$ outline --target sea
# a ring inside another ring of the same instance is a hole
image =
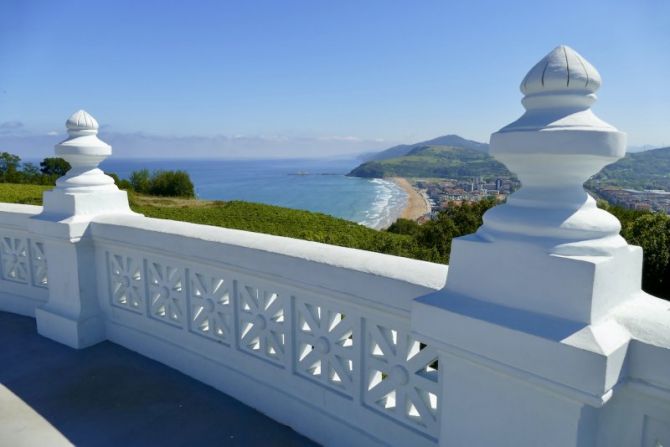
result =
[[[116,173],[121,178],[129,178],[132,171],[146,168],[150,170],[183,170],[188,172],[194,184],[197,198],[209,200],[238,200],[261,203],[328,214],[378,229],[387,227],[398,218],[408,201],[408,197],[404,190],[392,182],[380,179],[367,179],[345,176],[361,162],[353,159],[321,160],[305,159],[259,160],[227,160],[135,159],[113,159],[104,160],[100,167],[105,171]]]

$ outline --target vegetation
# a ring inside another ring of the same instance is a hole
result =
[[[641,246],[644,253],[643,276],[643,289],[651,294],[670,300],[670,215],[662,213],[653,213],[646,211],[637,211],[609,205],[605,202],[598,202],[600,206],[616,216],[620,221],[622,225],[621,235],[631,244]]]
[[[488,199],[469,204],[465,203],[458,206],[450,206],[438,214],[437,218],[420,225],[413,221],[405,219],[399,219],[386,230],[395,234],[402,234],[410,236],[414,239],[417,245],[431,250],[430,261],[448,263],[452,239],[461,236],[475,232],[482,223],[482,215],[497,203],[493,199]]]
[[[0,183],[0,202],[37,205],[42,205],[42,196],[43,192],[52,188],[52,186],[24,184],[20,184]]]
[[[195,197],[194,186],[187,172],[181,170],[171,171],[161,170],[151,173],[145,169],[131,173],[130,181],[120,179],[115,173],[107,173],[114,179],[116,184],[122,189],[156,196],[187,197],[191,198]],[[63,176],[71,169],[71,165],[65,160],[61,158],[46,158],[41,161],[39,168],[31,163],[21,163],[20,156],[6,152],[0,152],[0,183],[30,184],[37,185],[54,185],[57,179]]]
[[[151,173],[146,169],[132,172],[129,181],[131,187],[135,192],[157,196],[182,197],[187,197],[191,198],[195,197],[195,193],[194,186],[187,172],[180,170],[174,171],[158,170]]]
[[[490,145],[466,139],[454,134],[437,137],[433,139],[413,144],[405,144],[394,146],[383,151],[365,154],[362,158],[363,161],[382,160],[404,156],[408,154],[412,150],[418,147],[433,146],[446,146],[469,149],[472,149],[483,152],[488,153]]]
[[[670,147],[669,147],[628,154],[623,158],[616,162],[607,166],[589,180],[585,185],[588,189],[595,190],[599,188],[612,187],[641,190],[650,189],[657,189],[670,191]]]
[[[295,238],[443,263],[448,263],[453,238],[474,232],[481,225],[484,212],[495,204],[492,200],[449,207],[435,219],[422,225],[401,218],[386,231],[378,231],[344,220],[323,214],[239,201],[223,202],[176,198],[163,198],[138,194],[129,190],[131,209],[150,217],[169,219],[245,230]],[[647,292],[670,300],[670,217],[664,214],[636,211],[610,206],[603,202],[600,205],[616,216],[622,223],[622,235],[629,243],[642,246],[644,250],[643,287]],[[43,192],[48,186],[0,183],[0,202],[40,204]]]
[[[406,155],[394,158],[366,162],[351,171],[348,175],[367,178],[400,177],[429,178],[452,178],[456,179],[482,176],[491,177],[513,177],[512,173],[501,163],[492,158],[489,154],[474,149],[448,146],[421,146],[411,149]]]
[[[59,175],[51,173],[46,173],[32,163],[22,163],[19,156],[6,152],[0,152],[0,183],[8,182],[13,183],[32,184],[45,185],[54,184]]]
[[[421,259],[434,260],[431,251],[418,247],[413,239],[409,236],[377,231],[349,221],[322,214],[267,205],[235,201],[228,202],[173,198],[164,198],[144,195],[129,191],[130,204],[132,209],[149,217],[169,219],[245,230],[295,238]],[[41,204],[41,193],[50,187],[0,183],[0,202]]]
[[[71,168],[71,165],[65,160],[61,158],[57,158],[45,158],[40,164],[40,171],[45,175],[54,175],[58,177],[65,175]]]

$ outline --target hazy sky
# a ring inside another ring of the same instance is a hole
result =
[[[527,70],[558,44],[571,45],[598,68],[604,80],[595,109],[601,117],[629,134],[630,144],[670,145],[670,3],[666,0],[512,1],[350,0],[106,1],[0,0],[0,148],[29,156],[47,154],[62,135],[65,118],[80,107],[89,111],[104,125],[102,135],[114,145],[115,155],[156,156],[271,157],[276,156],[330,156],[383,148],[402,142],[414,142],[450,133],[487,142],[489,134],[518,117],[522,111],[518,86]]]

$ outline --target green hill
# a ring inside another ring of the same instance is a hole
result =
[[[397,177],[432,178],[465,178],[482,176],[509,177],[514,176],[505,166],[486,153],[474,149],[448,146],[422,146],[411,149],[406,155],[384,160],[377,160],[366,162],[351,171],[348,175],[353,176],[370,178]]]
[[[404,156],[416,148],[427,146],[445,146],[469,149],[473,149],[481,152],[488,153],[489,149],[488,144],[466,139],[452,134],[439,137],[429,140],[413,144],[404,144],[395,146],[379,152],[369,153],[361,157],[361,160],[365,162],[370,161],[379,161]]]
[[[593,190],[609,187],[614,187],[639,190],[656,189],[670,191],[670,147],[666,147],[637,153],[629,153],[622,159],[605,167],[586,183],[586,187]]]

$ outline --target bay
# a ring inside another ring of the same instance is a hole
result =
[[[145,168],[151,170],[184,170],[188,172],[195,186],[197,198],[209,200],[241,200],[324,213],[363,224],[372,228],[385,228],[399,216],[407,202],[407,194],[394,183],[380,179],[364,179],[344,175],[360,163],[355,160],[325,160],[303,159],[260,160],[150,159],[119,159],[111,158],[101,163],[101,168],[107,172],[114,172],[122,178],[129,178],[132,171]]]

